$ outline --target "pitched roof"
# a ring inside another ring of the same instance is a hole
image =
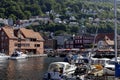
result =
[[[38,40],[44,40],[41,35],[37,32],[34,32],[33,30],[22,28],[20,28],[21,33],[26,37],[24,38],[34,38]]]
[[[111,39],[107,37],[109,36],[105,36],[105,42],[109,45],[114,45],[114,40],[109,40]]]
[[[37,32],[34,32],[33,30],[22,28],[20,28],[20,30],[21,35],[22,39],[27,38],[34,38],[38,40],[44,41],[44,40],[41,35]],[[3,27],[2,28],[6,34],[9,38],[16,38],[17,39],[19,35],[18,33],[20,32],[18,32],[19,30],[16,30],[11,27],[7,26]],[[24,36],[24,37],[23,38],[23,36]]]
[[[99,34],[98,34],[96,38],[96,42],[100,41],[101,40],[105,40],[106,35],[108,39],[109,37],[110,40],[114,40],[114,33],[101,33]]]
[[[9,27],[10,26],[6,26],[2,28],[6,34],[9,38],[18,38],[14,35],[14,31],[13,28]]]

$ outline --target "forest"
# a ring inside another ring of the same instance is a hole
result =
[[[54,11],[54,13],[62,15],[58,18],[61,18],[61,20],[68,19],[71,17],[69,16],[75,16],[76,20],[79,24],[78,26],[74,26],[72,27],[66,24],[54,24],[56,23],[41,24],[41,22],[40,21],[40,25],[36,27],[30,26],[28,27],[38,31],[42,30],[46,31],[55,32],[57,33],[55,34],[63,32],[72,33],[72,34],[78,32],[79,28],[84,24],[87,28],[87,31],[91,33],[95,31],[97,26],[97,29],[98,27],[100,33],[103,32],[112,32],[114,27],[114,26],[113,22],[106,21],[104,21],[108,19],[112,20],[114,18],[113,5],[112,3],[108,2],[93,2],[90,0],[1,0],[0,5],[0,18],[11,18],[15,21],[19,19],[28,19],[32,16],[36,16],[40,15],[41,16],[45,16],[47,11],[48,12]],[[89,22],[89,17],[92,17],[93,19],[97,18],[101,19],[100,20],[98,24],[99,25],[92,25],[94,24]],[[49,15],[52,21],[55,17],[55,15],[51,13]],[[120,11],[118,10],[118,19],[119,17]],[[66,12],[70,12],[72,14],[66,14]],[[83,18],[85,19],[83,23],[82,21],[82,17]],[[120,30],[118,26],[118,31]],[[118,5],[118,9],[119,9],[120,8]]]

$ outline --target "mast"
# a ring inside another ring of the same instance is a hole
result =
[[[98,29],[97,27],[96,31],[93,42],[92,49],[89,55],[89,65],[91,65],[91,61],[92,55],[94,51],[95,45],[95,41],[97,36],[98,30]]]
[[[115,34],[114,39],[115,51],[115,61],[117,64],[117,5],[116,0],[114,0],[114,30],[115,28],[114,32],[114,36]],[[115,79],[116,80],[117,80],[116,76]],[[115,66],[115,68],[116,68],[116,67]]]
[[[114,35],[115,41],[114,39],[115,51],[115,60],[117,63],[117,5],[116,0],[114,0],[114,30],[115,28],[114,32],[115,36]]]

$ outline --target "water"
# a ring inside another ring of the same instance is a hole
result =
[[[37,57],[35,58],[31,58],[20,60],[0,60],[0,80],[42,80],[43,75],[44,75],[48,68],[48,65],[52,62],[56,61],[60,61],[64,60],[61,58],[57,58],[59,57],[55,58],[41,57]]]

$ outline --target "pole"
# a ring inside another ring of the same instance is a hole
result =
[[[117,63],[117,18],[116,20],[117,16],[117,10],[116,12],[117,5],[116,0],[114,0],[114,20],[115,32],[114,31],[115,37],[115,43],[114,41],[115,45],[115,60]]]
[[[96,30],[96,31],[93,42],[92,49],[92,50],[89,55],[89,65],[91,65],[91,58],[94,51],[95,46],[95,42],[97,35],[98,31],[98,27]]]
[[[114,39],[115,51],[115,62],[117,62],[117,5],[116,0],[114,0],[114,30],[115,28],[114,32],[115,36],[114,35],[115,41]],[[116,76],[115,79],[116,80],[117,80]]]
[[[18,39],[19,45],[18,48],[20,52],[21,50],[21,36],[20,29],[18,29]]]

